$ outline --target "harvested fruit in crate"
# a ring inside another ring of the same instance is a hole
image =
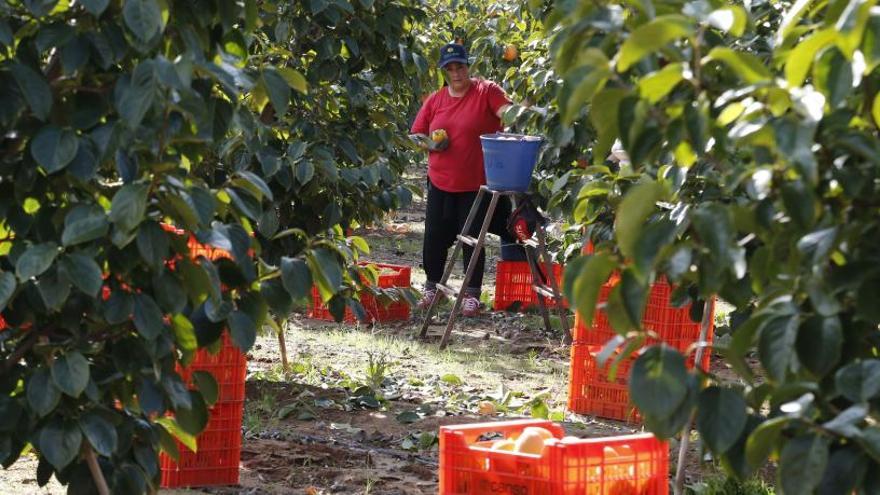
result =
[[[667,495],[668,446],[649,434],[584,439],[565,435],[560,425],[544,420],[518,420],[502,422],[440,427],[440,495],[472,495],[488,493],[582,495],[622,495],[631,493],[637,495]]]

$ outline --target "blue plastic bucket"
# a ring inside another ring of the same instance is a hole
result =
[[[543,137],[503,133],[481,135],[485,172],[488,187],[493,190],[527,192],[531,179],[537,160],[539,150],[543,141]]]

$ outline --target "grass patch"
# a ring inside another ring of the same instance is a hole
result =
[[[687,487],[685,492],[689,495],[775,495],[775,490],[763,481],[758,479],[751,479],[744,482],[728,477],[720,476],[707,479],[701,482]]]

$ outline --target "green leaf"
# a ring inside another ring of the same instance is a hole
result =
[[[744,433],[737,441],[721,458],[722,464],[727,471],[734,474],[742,480],[751,476],[754,470],[747,462],[745,452],[746,440],[753,430],[765,420],[763,417],[751,414],[748,418]]]
[[[281,262],[282,282],[285,289],[294,299],[302,300],[308,297],[310,293],[312,285],[312,277],[307,264],[302,258],[296,258],[282,257]]]
[[[746,460],[749,466],[756,469],[764,465],[771,453],[777,446],[783,429],[792,419],[783,415],[763,422],[749,434],[746,443],[745,450]]]
[[[630,373],[630,392],[633,403],[646,415],[661,419],[670,417],[685,399],[688,393],[687,380],[687,373],[683,356],[677,351],[665,345],[649,347],[635,362]]]
[[[784,316],[768,320],[760,330],[758,346],[758,353],[761,363],[770,379],[777,382],[783,382],[788,371],[795,357],[795,344],[797,336],[797,319],[791,316]]]
[[[179,407],[175,409],[175,419],[182,430],[192,435],[197,435],[203,431],[207,425],[209,419],[209,415],[206,404],[200,393],[193,391],[188,391],[190,398],[191,408],[181,408]]]
[[[290,87],[284,77],[273,68],[269,67],[262,70],[262,79],[266,89],[270,101],[275,109],[277,116],[282,116],[286,113],[289,106],[291,94]]]
[[[314,176],[315,172],[315,168],[313,163],[306,161],[302,161],[295,166],[295,174],[297,181],[302,185],[306,185]]]
[[[48,117],[52,107],[53,97],[50,87],[42,74],[22,64],[16,63],[10,66],[13,77],[32,112],[39,119],[45,121]]]
[[[829,443],[828,437],[812,434],[806,434],[794,438],[788,441],[782,450],[779,463],[778,478],[778,486],[783,489],[783,493],[790,494],[803,494],[812,493],[821,480],[827,464]]]
[[[647,278],[640,280],[636,277],[631,269],[627,269],[622,272],[620,282],[616,288],[619,292],[620,303],[629,321],[621,325],[614,325],[614,320],[611,325],[620,333],[621,329],[636,329],[640,327],[648,295],[650,289]],[[612,290],[612,294],[609,298],[609,306],[607,310],[611,321],[614,310],[613,303],[614,290]]]
[[[831,420],[824,423],[822,427],[841,436],[849,438],[857,438],[862,436],[862,431],[859,426],[863,421],[868,413],[868,404],[855,404],[841,412]]]
[[[635,254],[638,240],[646,219],[656,211],[656,203],[664,196],[664,187],[659,182],[647,181],[635,185],[627,192],[617,210],[614,226],[615,233],[621,253],[627,258],[633,258]]]
[[[666,66],[660,70],[647,75],[639,79],[637,85],[640,96],[653,104],[657,103],[672,91],[676,85],[684,79],[687,68],[683,63],[673,63]]]
[[[807,75],[817,53],[835,40],[837,33],[834,29],[829,28],[817,31],[799,41],[786,58],[786,63],[784,71],[786,79],[790,86],[798,86],[802,85]]]
[[[799,23],[805,13],[808,12],[813,0],[797,0],[785,14],[780,23],[779,28],[775,37],[774,40],[776,44],[781,46],[788,35]]]
[[[748,20],[748,16],[744,8],[738,5],[731,6],[718,9],[709,14],[707,18],[708,23],[714,27],[727,32],[734,36],[738,37],[742,35],[745,29]]]
[[[17,283],[14,275],[10,272],[0,272],[0,311],[3,311],[14,293],[17,286]]]
[[[737,441],[744,429],[747,421],[746,403],[740,393],[731,389],[712,386],[703,390],[699,395],[699,405],[697,415],[697,426],[701,436],[713,452],[717,454],[723,454]]]
[[[91,258],[82,254],[69,254],[62,257],[60,261],[60,267],[66,274],[69,281],[84,293],[92,297],[96,297],[101,289],[103,283],[102,272],[99,265]]]
[[[822,52],[813,65],[813,84],[826,96],[826,100],[831,108],[836,108],[842,105],[847,97],[853,92],[853,69],[850,63],[836,47],[830,47]]]
[[[55,383],[62,392],[74,398],[79,397],[88,384],[90,376],[89,364],[85,357],[80,353],[76,351],[70,351],[55,360],[51,368],[51,374]]]
[[[874,359],[868,359],[866,360],[852,362],[838,370],[835,375],[835,384],[838,392],[851,401],[856,403],[865,402],[874,398],[880,393],[880,360]]]
[[[116,109],[131,130],[137,128],[153,104],[157,91],[155,64],[150,59],[138,65],[130,77],[126,75],[119,79],[114,90],[114,97]],[[153,0],[127,0],[127,4],[133,2],[153,2]]]
[[[31,246],[20,256],[16,263],[16,275],[20,281],[26,281],[43,273],[50,267],[59,253],[58,246],[54,243],[50,242]]]
[[[109,229],[109,224],[106,213],[100,208],[80,210],[87,212],[84,214],[74,214],[77,210],[73,210],[65,218],[65,224],[61,238],[62,244],[66,247],[86,242],[106,236]]]
[[[199,391],[202,395],[205,401],[209,406],[213,406],[219,398],[219,387],[215,378],[209,371],[194,371],[192,377]]]
[[[458,386],[462,385],[463,383],[460,377],[452,373],[448,373],[440,376],[440,381],[451,385]]]
[[[40,368],[31,375],[27,383],[26,397],[29,405],[39,417],[44,417],[54,410],[61,398],[61,393],[54,383],[48,369]]]
[[[67,278],[61,272],[57,267],[48,271],[39,277],[37,281],[37,287],[47,309],[51,312],[60,310],[69,296],[71,285]]]
[[[137,247],[141,256],[148,264],[154,268],[160,268],[168,257],[170,242],[166,233],[157,223],[151,221],[144,224],[138,229],[137,240]]]
[[[643,228],[639,236],[635,249],[634,256],[635,266],[640,274],[645,274],[651,269],[655,261],[665,247],[673,242],[675,237],[676,225],[671,221],[663,218],[662,220],[650,223]],[[684,269],[688,269],[690,265],[689,263]],[[675,260],[670,260],[671,265]]]
[[[273,202],[274,198],[271,189],[262,178],[253,172],[245,171],[240,171],[236,174],[244,179],[245,183],[248,184],[251,191],[254,195],[259,197],[261,195],[263,196],[268,200]]]
[[[141,293],[134,296],[134,315],[133,320],[136,328],[143,337],[148,340],[153,340],[157,338],[164,329],[163,314],[161,310],[154,300],[147,294]]]
[[[816,218],[816,207],[817,199],[811,187],[806,184],[804,180],[794,180],[786,183],[782,186],[782,193],[783,203],[787,212],[797,227],[806,230],[811,229],[814,225]]]
[[[592,101],[590,113],[590,119],[598,134],[598,139],[593,149],[593,163],[598,165],[603,163],[612,147],[614,141],[618,136],[618,111],[620,102],[629,94],[626,90],[618,88],[606,88],[595,95]]]
[[[197,452],[197,445],[196,436],[188,433],[181,428],[174,418],[166,416],[155,420],[156,423],[162,426],[164,430],[193,452]]]
[[[79,142],[75,133],[67,129],[63,130],[53,125],[48,125],[41,128],[30,143],[31,155],[38,164],[42,166],[47,173],[51,174],[59,171],[66,167],[76,156]]]
[[[97,17],[99,17],[107,7],[109,4],[109,0],[80,0],[85,9],[92,14]]]
[[[693,35],[694,26],[691,20],[681,15],[672,15],[660,16],[634,30],[622,45],[617,58],[617,72],[624,72],[647,55],[659,50],[672,41]]]
[[[111,292],[110,296],[103,304],[103,314],[108,323],[115,325],[128,321],[133,311],[133,296],[123,291],[120,290]]]
[[[161,9],[157,0],[126,0],[123,9],[123,17],[126,25],[139,40],[145,43],[151,40],[163,30],[164,26]]]
[[[855,0],[846,3],[846,7],[841,12],[834,26],[837,36],[835,39],[835,43],[847,58],[851,59],[855,50],[857,49],[863,37],[869,18],[876,16],[873,10],[874,2]]]
[[[231,336],[233,341],[242,352],[248,352],[254,343],[256,338],[256,327],[252,318],[242,311],[236,310],[231,313],[227,320]]]
[[[743,81],[749,84],[760,83],[772,80],[772,74],[765,64],[754,55],[744,52],[738,51],[725,47],[714,47],[705,58],[703,62],[715,61],[722,62],[735,72]]]
[[[117,431],[113,424],[96,412],[91,411],[82,415],[79,420],[79,426],[89,443],[97,453],[103,456],[109,457],[115,452],[118,442]]]
[[[398,414],[396,418],[400,423],[405,424],[409,424],[414,423],[420,420],[421,418],[417,412],[411,411],[405,411]]]
[[[315,281],[325,300],[337,292],[342,284],[343,276],[339,261],[332,251],[322,248],[318,248],[312,251],[312,255],[309,259],[311,262],[311,271],[316,275]]]
[[[581,259],[578,265],[571,264],[566,272],[566,281],[565,288],[567,297],[575,306],[583,322],[587,325],[592,325],[595,310],[602,285],[607,281],[615,266],[613,259],[607,254],[601,253]]]
[[[149,187],[147,184],[128,184],[121,187],[113,197],[109,218],[112,223],[125,232],[129,232],[135,229],[141,222],[144,218],[146,212]]]
[[[880,127],[880,92],[873,98],[872,109],[872,115],[876,126]]]
[[[156,429],[159,439],[160,451],[163,452],[176,462],[179,462],[180,458],[180,453],[175,439],[164,426],[163,426]],[[195,442],[195,438],[191,436],[193,443]],[[158,419],[156,422],[159,423]]]
[[[796,343],[797,355],[800,362],[809,370],[818,377],[823,377],[832,370],[840,359],[843,342],[843,332],[841,323],[837,316],[827,317],[813,316],[802,323],[798,332]]]
[[[55,8],[58,3],[58,0],[24,0],[24,4],[31,13],[36,17],[43,17],[47,15]]]
[[[154,280],[155,295],[157,302],[164,313],[169,313],[173,314],[182,312],[187,302],[186,295],[180,282],[176,277],[167,271],[163,270],[162,274]]]
[[[304,94],[308,92],[308,84],[306,79],[303,74],[296,70],[288,67],[281,67],[276,69],[278,73],[287,83],[290,87]]]
[[[179,348],[185,351],[194,351],[198,348],[198,344],[194,327],[188,318],[181,314],[176,314],[171,317],[171,322],[177,344]]]
[[[79,453],[82,440],[82,433],[75,422],[66,420],[56,419],[47,425],[40,431],[38,444],[40,453],[60,472],[71,463]]]
[[[18,427],[18,423],[24,410],[21,405],[19,398],[13,398],[7,395],[2,395],[0,398],[0,422],[0,432],[14,432]],[[1,463],[6,457],[0,453],[0,461]]]
[[[613,74],[608,59],[601,50],[594,48],[589,48],[578,54],[579,62],[583,64],[565,74],[567,82],[565,88],[572,88],[571,93],[566,95],[560,94],[560,99],[563,105],[560,111],[563,124],[569,125],[577,118],[585,104],[593,98],[598,91],[602,90],[608,78]]]

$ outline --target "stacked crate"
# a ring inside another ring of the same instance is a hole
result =
[[[194,372],[201,371],[210,373],[218,384],[218,399],[209,411],[209,421],[204,431],[197,436],[197,451],[193,452],[177,441],[177,448],[180,455],[177,461],[164,453],[160,456],[161,484],[162,488],[220,486],[238,484],[241,443],[241,431],[245,393],[245,380],[247,368],[246,357],[230,338],[227,331],[223,331],[220,351],[213,355],[205,348],[198,349],[190,365],[185,368],[178,366],[177,370],[184,382],[191,386]],[[188,240],[191,258],[195,259],[200,256],[213,260],[232,257],[227,251],[200,243],[191,235]],[[172,230],[180,235],[184,232]]]
[[[596,358],[604,345],[615,335],[603,307],[618,279],[614,278],[602,286],[592,324],[588,325],[577,315],[575,321],[574,341],[571,350],[571,360],[568,407],[573,412],[637,423],[641,419],[629,399],[628,386],[629,373],[634,357],[626,357],[620,360],[613,381],[608,378],[609,365],[600,368]],[[690,307],[675,308],[670,303],[671,287],[665,280],[652,285],[641,326],[657,335],[647,339],[646,345],[664,343],[684,353],[694,350],[690,347],[699,340],[701,323],[690,320]],[[710,362],[710,352],[705,352],[700,364],[702,369],[708,370]],[[694,353],[687,354],[688,367],[694,365]],[[713,329],[710,325],[706,340],[712,343]]]
[[[408,302],[402,300],[394,301],[387,305],[382,304],[373,294],[363,291],[358,296],[361,304],[366,312],[368,322],[404,321],[409,319],[410,309]],[[374,266],[379,271],[378,280],[378,287],[383,289],[396,288],[409,288],[411,283],[411,268],[407,266],[379,263],[361,263],[361,265]],[[326,305],[322,300],[317,287],[312,287],[312,302],[307,315],[311,318],[332,321],[334,319]],[[344,322],[353,323],[357,320],[351,309],[347,307],[345,311]]]

